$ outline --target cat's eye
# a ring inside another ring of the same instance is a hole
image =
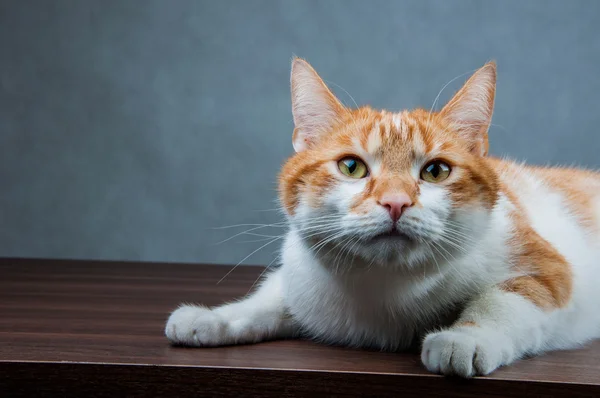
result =
[[[433,183],[438,183],[443,181],[449,177],[451,171],[451,167],[447,164],[439,160],[435,160],[425,165],[421,171],[420,177],[425,181]]]
[[[364,162],[357,158],[351,157],[347,157],[342,159],[338,163],[338,167],[341,173],[347,176],[352,178],[359,179],[366,177],[368,173],[367,167]]]

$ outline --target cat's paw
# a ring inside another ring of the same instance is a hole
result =
[[[443,331],[430,334],[424,340],[421,357],[423,363],[428,370],[434,373],[459,376],[467,378],[480,375],[487,375],[506,363],[506,359],[510,356],[511,349],[503,342],[486,332],[475,328],[462,328],[460,329]]]
[[[178,344],[203,347],[217,346],[227,344],[227,324],[213,311],[205,307],[189,305],[185,305],[180,307],[171,314],[167,322],[165,330],[166,337],[174,344]]]

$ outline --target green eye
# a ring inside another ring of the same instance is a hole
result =
[[[439,160],[435,160],[425,165],[421,172],[420,177],[425,181],[433,183],[438,183],[444,181],[450,175],[451,169],[449,165]]]
[[[351,157],[346,157],[338,162],[338,167],[341,172],[345,175],[352,178],[359,179],[366,177],[367,173],[367,168],[364,162],[357,158]]]

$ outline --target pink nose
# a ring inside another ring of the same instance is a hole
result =
[[[388,211],[394,223],[398,221],[402,214],[404,210],[412,205],[412,201],[410,197],[406,194],[389,194],[383,196],[378,202],[378,204],[386,208]]]

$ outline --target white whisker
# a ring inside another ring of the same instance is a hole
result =
[[[241,264],[247,259],[257,252],[269,245],[282,238],[283,237],[278,237],[273,239],[267,243],[261,246],[257,249],[252,252],[239,262],[229,271],[217,282],[217,286],[219,284],[229,275]]]

